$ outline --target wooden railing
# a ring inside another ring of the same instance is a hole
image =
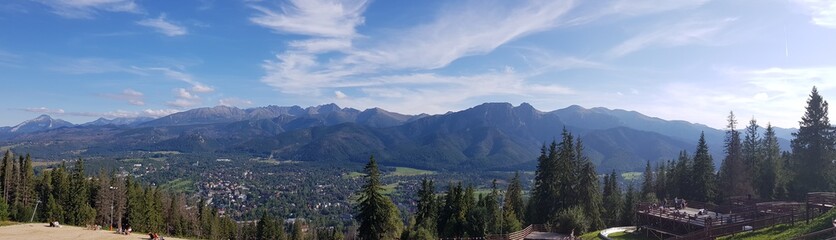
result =
[[[486,236],[485,239],[492,240],[522,240],[532,232],[537,231],[542,232],[546,231],[544,224],[532,224],[521,230],[514,232],[506,234],[502,234],[490,235]]]
[[[834,228],[829,228],[818,231],[804,235],[793,238],[793,240],[807,240],[824,239],[828,239],[832,238],[836,236],[836,227],[832,227]]]

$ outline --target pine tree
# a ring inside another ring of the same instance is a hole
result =
[[[500,209],[499,200],[500,193],[497,187],[497,181],[495,178],[492,183],[492,188],[490,193],[484,198],[484,202],[483,206],[487,212],[487,216],[489,216],[487,224],[488,224],[486,232],[491,234],[500,233],[502,229],[502,224],[504,215]]]
[[[282,225],[276,222],[276,220],[269,216],[264,212],[261,217],[257,224],[256,229],[256,238],[260,240],[284,240],[286,239]]]
[[[505,195],[504,211],[511,213],[506,214],[513,216],[516,221],[520,223],[523,222],[523,215],[525,212],[525,206],[523,200],[522,190],[522,186],[520,180],[520,175],[517,171],[514,176],[511,180],[507,188]],[[506,219],[507,222],[510,219]]]
[[[295,220],[292,226],[291,239],[292,240],[304,240],[305,238],[305,236],[303,232],[302,231],[302,221],[301,221],[298,219]]]
[[[614,170],[610,175],[606,175],[604,181],[603,199],[604,203],[604,220],[607,226],[618,226],[620,222],[623,208],[623,204],[621,194],[621,190],[618,185],[616,172]]]
[[[770,200],[784,197],[781,193],[785,192],[783,184],[778,178],[783,175],[783,167],[779,144],[773,128],[769,123],[764,136],[759,143],[760,154],[763,158],[760,164],[757,183],[758,181],[759,192],[760,198]]]
[[[643,201],[651,202],[652,201],[656,201],[655,188],[654,184],[655,182],[654,178],[654,174],[649,161],[647,160],[645,170],[643,174],[643,180],[641,188],[640,197]]]
[[[562,135],[562,140],[559,146],[559,155],[558,155],[556,172],[557,178],[557,185],[559,200],[553,208],[549,215],[553,217],[561,210],[577,204],[579,200],[575,186],[578,181],[576,174],[580,173],[575,165],[577,161],[576,151],[572,134],[569,133],[564,127]]]
[[[557,181],[554,175],[553,169],[556,169],[554,159],[550,157],[556,150],[556,142],[552,142],[547,153],[547,149],[545,145],[542,146],[540,155],[538,158],[538,164],[536,169],[532,191],[526,215],[527,222],[532,223],[545,223],[549,212],[551,212],[549,199],[556,199],[554,184]]]
[[[657,165],[656,171],[655,192],[657,199],[666,199],[667,197],[667,174],[668,169],[667,168],[664,161],[660,161]]]
[[[14,180],[13,176],[14,156],[10,150],[6,150],[3,160],[2,166],[2,170],[0,178],[2,178],[2,183],[3,197],[4,201],[8,203],[12,200],[11,197],[11,193],[13,185]]]
[[[88,206],[89,208],[89,191],[86,176],[84,172],[84,163],[82,159],[78,159],[73,169],[70,181],[70,190],[72,193],[69,199],[69,204],[66,211],[74,214],[67,214],[67,221],[69,224],[78,225],[85,224],[87,219],[84,219],[88,216],[79,214],[77,213],[89,213]]]
[[[416,224],[415,223],[416,230],[421,229],[428,231],[434,235],[437,233],[436,227],[438,208],[438,203],[435,196],[435,188],[432,180],[427,180],[426,178],[422,180],[421,188],[418,191],[418,197],[417,208],[415,216]]]
[[[705,141],[704,133],[701,133],[696,152],[694,156],[693,164],[692,179],[689,185],[693,186],[693,191],[688,191],[693,193],[692,198],[698,201],[708,202],[715,199],[716,195],[716,183],[714,171],[715,170],[712,158],[708,151],[708,147]],[[684,188],[681,184],[680,189],[687,189],[689,188]]]
[[[759,127],[756,119],[752,118],[749,122],[749,125],[746,127],[745,134],[743,141],[742,151],[743,153],[744,167],[747,171],[746,172],[747,182],[751,184],[751,188],[754,192],[758,192],[758,186],[760,186],[760,178],[762,163],[761,148],[761,137],[759,133]]]
[[[53,170],[52,178],[53,184],[53,191],[52,195],[54,196],[55,203],[59,210],[56,214],[60,214],[57,219],[53,219],[56,221],[63,222],[69,222],[70,217],[69,214],[64,214],[70,210],[71,185],[69,176],[67,172],[66,163],[62,162],[60,166],[57,169]]]
[[[629,184],[624,199],[624,206],[623,204],[624,209],[621,216],[621,224],[624,226],[632,226],[635,222],[635,218],[636,206],[638,202],[638,196],[633,185],[634,184]]]
[[[602,194],[599,188],[598,176],[594,166],[591,162],[586,162],[581,173],[579,181],[579,196],[582,201],[581,205],[589,224],[590,229],[597,230],[605,228],[606,226],[602,218],[602,213],[604,215]]]
[[[32,163],[31,156],[28,154],[26,154],[22,165],[20,177],[20,185],[18,190],[20,197],[22,205],[28,207],[33,206],[37,200],[34,187],[35,185],[35,175]]]
[[[728,122],[725,143],[725,150],[726,156],[723,160],[719,174],[720,197],[725,198],[733,196],[752,195],[752,185],[748,176],[749,172],[746,168],[744,160],[740,136],[740,132],[736,130],[737,122],[732,111],[728,118]]]
[[[366,183],[359,192],[360,195],[359,204],[355,218],[360,224],[359,230],[359,237],[369,240],[392,239],[399,237],[402,224],[399,219],[399,214],[390,199],[382,194],[382,186],[380,180],[380,173],[373,155],[364,169],[366,173]]]
[[[0,221],[5,221],[9,220],[9,210],[10,210],[8,205],[4,199],[0,199]]]
[[[829,123],[828,112],[828,103],[819,94],[816,88],[814,87],[807,102],[806,111],[800,122],[800,126],[798,132],[792,135],[796,138],[792,140],[793,165],[796,175],[792,184],[794,192],[793,196],[798,199],[802,198],[807,192],[827,191],[831,191],[834,182],[833,165],[831,161],[834,157],[834,145],[836,145],[836,139],[833,128]]]

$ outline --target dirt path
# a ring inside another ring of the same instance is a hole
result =
[[[125,235],[116,234],[112,231],[104,230],[87,230],[82,227],[66,226],[59,228],[48,227],[48,223],[33,223],[29,224],[22,224],[0,227],[0,239],[32,239],[55,240],[68,240],[91,239],[120,240],[149,240],[148,235],[137,234]],[[163,236],[166,240],[181,240],[183,239],[174,238]]]

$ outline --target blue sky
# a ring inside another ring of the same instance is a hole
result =
[[[816,85],[827,101],[836,98],[836,0],[720,0],[479,1],[243,0],[146,1],[142,0],[14,0],[0,2],[0,81],[4,100],[0,102],[0,126],[13,125],[44,113],[79,124],[100,117],[160,116],[192,108],[221,105],[248,107],[271,105],[308,106],[334,102],[341,106],[361,109],[376,107],[403,113],[441,113],[460,110],[485,102],[528,102],[541,110],[552,110],[573,105],[628,109],[667,119],[681,119],[722,129],[727,112],[734,111],[743,123],[751,117],[783,127],[797,127],[811,87]]]

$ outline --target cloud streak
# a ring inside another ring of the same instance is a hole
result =
[[[83,112],[65,111],[64,109],[54,108],[39,107],[37,108],[27,108],[17,109],[17,110],[26,112],[59,116],[95,117],[101,117],[110,119],[117,118],[124,118],[147,117],[157,118],[179,112],[179,110],[171,109],[147,109],[139,111],[131,111],[119,110],[107,112]]]
[[[364,0],[348,0],[344,1],[328,0],[291,0],[284,4],[280,4],[279,9],[273,9],[257,5],[250,6],[260,13],[250,18],[253,23],[271,29],[276,32],[328,38],[350,38],[356,36],[355,27],[364,23],[364,19],[362,15],[368,5],[368,1]]]
[[[115,94],[110,93],[102,95],[105,97],[111,99],[126,101],[131,105],[140,106],[145,106],[144,98],[144,94],[141,92],[128,88],[129,89],[124,89],[121,93]]]
[[[133,0],[51,0],[33,0],[49,7],[53,13],[66,18],[83,19],[89,19],[94,18],[99,12],[116,12],[139,13],[142,11],[139,5]]]
[[[611,58],[621,57],[641,50],[650,47],[674,47],[695,44],[702,44],[709,45],[716,44],[714,40],[728,25],[737,19],[731,18],[727,18],[721,20],[707,21],[691,20],[665,26],[660,26],[632,37],[611,49],[607,54]]]
[[[170,37],[187,35],[188,31],[186,28],[173,22],[167,20],[165,14],[161,14],[158,18],[148,18],[135,22],[139,25],[151,28],[162,34]]]
[[[261,13],[250,20],[255,23],[281,33],[307,36],[311,39],[290,42],[287,51],[277,54],[275,59],[265,60],[262,66],[266,72],[261,81],[286,93],[320,96],[321,90],[345,87],[401,87],[405,84],[429,83],[440,81],[461,81],[469,78],[442,77],[423,72],[442,68],[463,57],[486,54],[507,43],[521,37],[553,28],[559,25],[558,19],[574,5],[571,1],[559,1],[527,2],[520,6],[506,6],[499,2],[482,3],[463,6],[452,6],[449,10],[441,12],[437,18],[429,22],[372,39],[355,40],[357,26],[363,23],[361,14],[367,2],[352,2],[337,4],[314,1],[314,3],[303,5],[283,6],[284,12],[267,11],[259,7],[255,8]],[[290,23],[306,19],[324,27],[314,27],[310,29],[300,30]],[[338,51],[335,57],[323,57],[323,53]],[[338,19],[352,19],[338,24],[330,24]],[[433,88],[425,84],[410,87]],[[361,41],[362,47],[354,46],[354,41]],[[344,99],[347,95],[341,90],[339,96]],[[406,72],[397,74],[387,73],[393,71]],[[509,9],[499,12],[495,9]],[[267,16],[273,21],[266,21]]]

